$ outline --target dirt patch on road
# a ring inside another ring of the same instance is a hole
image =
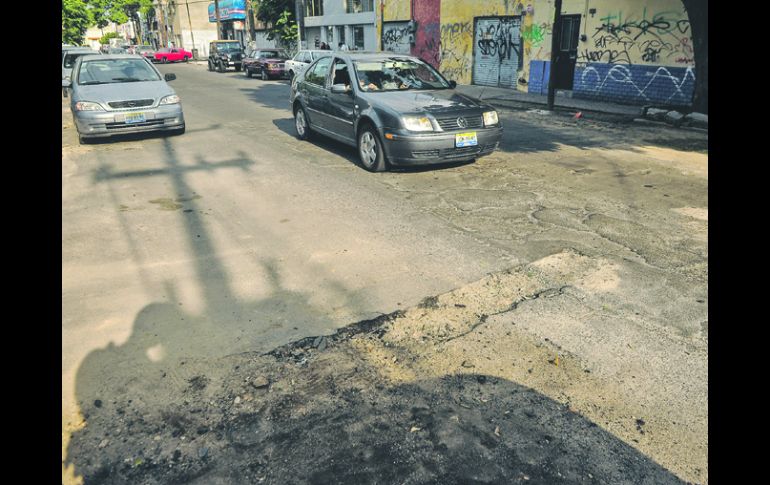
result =
[[[655,361],[649,373],[655,384],[666,387],[668,400],[648,396],[644,381],[638,388],[623,382],[639,369],[604,371],[560,343],[527,330],[527,322],[543,313],[543,305],[585,299],[582,289],[614,291],[623,269],[570,252],[492,275],[449,293],[430,297],[415,307],[343,328],[332,335],[307,338],[262,355],[242,354],[216,360],[183,359],[161,363],[111,347],[87,358],[78,375],[78,400],[86,425],[70,439],[66,464],[87,483],[200,484],[275,483],[319,484],[622,483],[682,483],[682,479],[706,482],[705,417],[690,418],[693,403],[671,391]],[[601,308],[585,300],[586,311],[602,312]],[[620,352],[610,344],[607,352]]]

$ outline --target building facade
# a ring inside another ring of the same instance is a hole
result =
[[[684,107],[691,103],[695,77],[694,55],[689,21],[681,0],[563,0],[560,25],[556,33],[558,50],[554,67],[554,79],[558,89],[571,90],[574,97],[638,104],[658,104]],[[436,67],[447,77],[461,83],[501,87],[546,94],[549,82],[555,1],[550,0],[378,0],[380,49],[419,56]]]
[[[339,48],[340,43],[344,43],[350,50],[360,50],[375,51],[379,49],[376,7],[379,0],[300,0],[300,12],[303,16],[301,39],[302,47],[311,49],[316,48],[323,42],[329,44],[332,49]]]
[[[157,47],[164,47],[171,44],[197,53],[197,58],[208,58],[209,43],[218,38],[214,2],[209,2],[194,0],[165,0],[154,2],[155,16],[149,24],[148,42]],[[267,33],[264,24],[255,19],[247,0],[219,0],[220,23],[222,32],[219,38],[224,39],[238,40],[245,46],[262,47],[267,48],[276,46],[275,42],[267,39]]]

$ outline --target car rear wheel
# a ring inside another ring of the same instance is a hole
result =
[[[359,156],[362,164],[365,169],[371,172],[381,172],[385,170],[387,165],[382,147],[375,129],[371,124],[367,124],[359,131],[358,140]]]
[[[163,57],[162,59],[162,63],[164,64],[168,63],[168,61],[167,57]]]
[[[311,132],[307,118],[305,110],[300,105],[295,111],[295,128],[297,132],[297,137],[301,140],[307,140],[311,137]]]

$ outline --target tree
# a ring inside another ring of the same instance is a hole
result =
[[[293,50],[296,46],[296,41],[298,37],[298,28],[294,13],[295,0],[254,0],[252,3],[258,19],[266,24],[268,32],[267,39],[270,40],[277,39],[286,49]]]
[[[100,44],[104,45],[108,45],[109,44],[109,40],[113,38],[118,38],[121,36],[116,32],[108,32],[99,39]]]
[[[89,26],[93,24],[93,18],[83,0],[62,0],[62,42],[67,44],[82,45],[85,33]]]
[[[688,14],[691,30],[691,34],[694,52],[695,72],[695,84],[693,98],[693,111],[708,114],[708,0],[682,0],[684,7]]]

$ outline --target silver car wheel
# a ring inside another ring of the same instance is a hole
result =
[[[367,131],[362,135],[360,145],[360,150],[362,162],[368,167],[373,167],[377,158],[376,141],[371,132]]]
[[[298,108],[296,115],[296,127],[297,131],[300,136],[304,136],[306,128],[306,122],[303,110]]]

